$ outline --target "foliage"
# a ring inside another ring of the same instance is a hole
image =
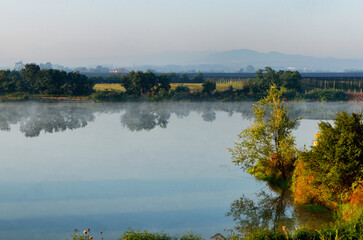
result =
[[[174,89],[174,93],[177,94],[186,94],[190,93],[190,88],[188,86],[184,85],[179,85]]]
[[[173,236],[163,232],[156,233],[152,233],[146,230],[143,231],[141,230],[136,231],[132,229],[127,229],[122,235],[119,239],[120,240],[125,240],[123,239],[132,240],[176,240],[180,239],[181,240],[202,240],[203,238],[198,234],[194,234],[191,232],[186,232],[182,235],[178,237],[177,235]]]
[[[103,101],[111,102],[115,102],[126,101],[127,97],[126,99],[125,93],[112,90],[106,90],[104,91],[97,91],[94,93],[90,95],[90,99],[97,102],[105,102]]]
[[[186,232],[178,238],[180,239],[178,240],[203,240],[202,236],[199,234],[195,234],[191,232]]]
[[[145,73],[141,71],[132,71],[128,74],[123,76],[121,82],[122,80],[122,86],[126,89],[126,93],[129,95],[135,95],[139,96],[147,94],[151,92],[156,84],[156,75],[149,70]]]
[[[331,89],[314,89],[310,91],[305,93],[303,96],[305,99],[312,100],[331,101],[342,101],[347,99],[347,97],[345,93],[343,91]]]
[[[295,202],[301,204],[310,202],[323,204],[331,208],[336,208],[343,200],[352,201],[361,195],[363,172],[363,127],[362,114],[355,114],[349,115],[344,112],[338,113],[333,126],[328,122],[319,122],[319,134],[315,134],[317,138],[310,150],[305,150],[301,152],[294,175],[293,186],[293,190],[295,198]]]
[[[170,79],[169,75],[165,74],[157,75],[149,70],[145,72],[139,71],[132,71],[126,75],[122,76],[121,80],[121,84],[125,89],[127,95],[133,95],[140,96],[156,94],[161,90],[167,93],[170,89]]]
[[[299,72],[297,71],[283,71],[281,70],[277,72],[270,67],[266,67],[265,69],[259,69],[256,73],[256,82],[260,91],[267,91],[272,85],[276,85],[278,87],[282,87],[288,89],[293,89],[297,91],[301,91],[300,81],[302,78]]]
[[[202,92],[208,94],[206,95],[211,95],[216,89],[216,83],[214,81],[210,80],[206,80],[202,85],[203,89],[202,88]]]
[[[67,72],[51,69],[41,69],[37,64],[26,64],[24,68],[20,72],[7,70],[0,70],[0,93],[7,94],[17,92],[22,92],[34,94],[58,95],[79,96],[85,96],[91,94],[93,91],[94,82],[90,81],[86,76],[75,72],[65,73]]]
[[[203,74],[200,72],[199,72],[189,80],[191,80],[191,82],[199,83],[203,83],[205,81],[204,78]]]
[[[279,179],[286,181],[292,173],[293,169],[293,165],[296,159],[296,151],[294,138],[291,133],[295,126],[298,119],[291,120],[284,105],[286,103],[281,98],[282,90],[278,90],[277,86],[272,86],[268,92],[268,96],[258,102],[253,108],[255,119],[250,127],[242,131],[238,138],[242,142],[236,142],[234,148],[230,149],[233,161],[236,165],[240,165],[251,174],[253,174],[256,178],[264,180],[275,181]]]
[[[158,85],[156,91],[157,92],[164,91],[166,93],[170,90],[171,86],[170,84],[171,80],[171,76],[163,73],[159,75],[158,80]]]
[[[170,235],[163,232],[159,233],[153,233],[149,232],[146,230],[142,231],[140,230],[136,231],[132,229],[129,229],[125,231],[119,239],[122,240],[126,239],[129,240],[173,240],[177,238],[171,236]]]

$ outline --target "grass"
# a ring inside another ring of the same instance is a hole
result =
[[[120,85],[122,84],[95,84],[94,89],[97,91],[104,91],[109,90],[120,91],[122,92],[126,90]]]
[[[95,84],[94,89],[97,91],[101,91],[112,90],[122,92],[126,90],[120,85],[122,84]],[[235,89],[242,89],[244,83],[245,82],[241,81],[239,82],[221,83],[217,83],[216,85],[217,91],[224,91],[228,89],[230,85]],[[184,84],[178,83],[171,83],[171,89],[175,89],[177,86],[181,85],[188,86],[192,92],[202,91],[202,83],[182,83]]]

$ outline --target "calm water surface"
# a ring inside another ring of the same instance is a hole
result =
[[[232,147],[238,133],[250,124],[252,103],[129,103],[107,104],[78,103],[0,103],[0,144],[1,148],[0,189],[0,239],[68,239],[75,229],[83,230],[90,227],[94,235],[103,230],[105,239],[117,239],[127,227],[157,231],[164,230],[169,233],[182,233],[187,230],[199,233],[208,238],[218,232],[222,233],[243,223],[243,217],[237,215],[242,196],[258,201],[256,193],[265,192],[265,198],[282,197],[273,195],[265,184],[257,181],[233,164],[226,148]],[[319,121],[331,119],[337,111],[362,112],[363,104],[343,103],[295,103],[290,106],[292,115],[304,117],[294,132],[298,146],[311,145]],[[292,211],[287,207],[281,210],[288,219]],[[228,211],[234,216],[225,216]]]

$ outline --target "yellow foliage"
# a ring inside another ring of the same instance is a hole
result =
[[[316,173],[309,170],[305,167],[305,162],[298,160],[296,163],[296,167],[294,171],[294,175],[292,183],[292,190],[294,198],[294,203],[298,205],[309,204],[311,203],[324,205],[332,209],[336,209],[338,205],[337,202],[331,201],[331,196],[327,193],[331,192],[326,189],[325,190],[323,185],[316,184]]]

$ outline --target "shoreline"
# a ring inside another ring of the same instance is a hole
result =
[[[0,102],[23,102],[27,101],[54,102],[87,102],[94,103],[98,102],[102,103],[117,102],[200,102],[204,101],[215,102],[243,102],[258,101],[257,99],[247,98],[239,100],[227,100],[219,99],[213,96],[200,98],[188,98],[188,97],[177,99],[169,98],[171,99],[151,99],[147,97],[127,97],[122,99],[98,100],[91,99],[91,96],[57,96],[35,95],[29,95],[25,93],[21,93],[14,95],[4,95],[0,96]],[[288,100],[288,102],[342,102],[363,103],[363,92],[344,92],[348,98],[345,100],[326,100],[302,99],[298,99]]]

